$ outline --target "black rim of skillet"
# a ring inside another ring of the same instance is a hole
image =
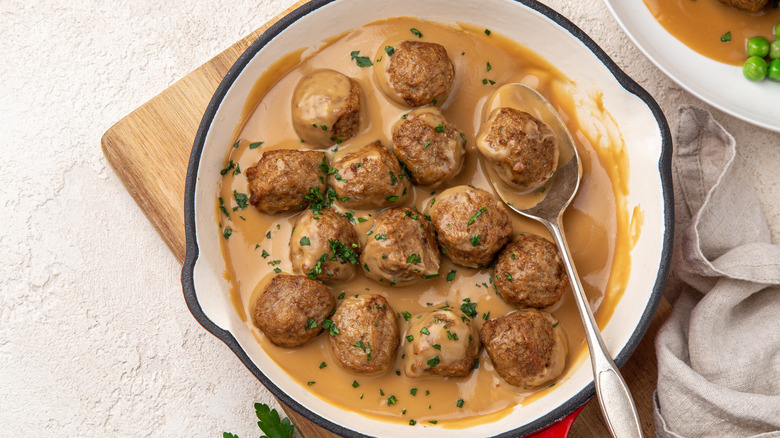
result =
[[[191,313],[203,327],[225,343],[266,388],[281,401],[312,422],[325,429],[344,437],[364,437],[368,436],[327,420],[304,407],[279,388],[258,369],[230,332],[218,327],[204,313],[198,301],[194,285],[194,266],[199,254],[196,231],[194,202],[198,168],[208,130],[225,95],[239,75],[256,53],[281,32],[293,23],[315,10],[337,0],[312,0],[286,15],[259,36],[237,60],[220,83],[205,112],[196,135],[187,170],[184,205],[186,241],[186,254],[181,277],[185,301]],[[665,116],[652,96],[620,69],[598,45],[577,26],[554,10],[533,0],[513,0],[544,15],[579,39],[610,71],[619,83],[628,91],[640,98],[649,108],[657,121],[662,137],[662,151],[659,161],[659,168],[663,192],[665,217],[665,231],[661,260],[655,284],[648,304],[634,332],[625,346],[615,359],[617,366],[622,367],[641,341],[652,319],[661,298],[665,282],[670,268],[674,221],[671,164],[672,139]],[[594,396],[595,388],[592,382],[581,391],[544,416],[498,436],[504,438],[523,436],[537,432],[568,416]]]

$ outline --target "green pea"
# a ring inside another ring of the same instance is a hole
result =
[[[770,62],[768,69],[768,78],[773,81],[780,81],[780,59],[775,59]]]
[[[764,79],[767,75],[768,68],[766,62],[762,57],[756,56],[752,56],[743,64],[743,73],[745,77],[749,80],[754,81],[760,81]]]
[[[753,37],[748,40],[747,45],[747,55],[750,57],[755,56],[762,57],[766,57],[769,52],[769,43],[766,38],[762,37]]]
[[[780,59],[780,39],[772,42],[770,45],[769,55],[768,55],[770,59]]]

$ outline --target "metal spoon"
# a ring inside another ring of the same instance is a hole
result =
[[[628,388],[617,367],[606,349],[571,257],[567,242],[562,229],[562,215],[578,190],[582,170],[579,156],[570,133],[556,111],[544,97],[534,89],[522,84],[511,84],[503,87],[512,87],[513,100],[530,105],[539,113],[544,113],[542,118],[557,135],[560,153],[559,166],[546,185],[546,194],[542,200],[534,205],[520,208],[512,201],[513,189],[503,182],[488,165],[488,179],[504,203],[517,213],[540,222],[548,229],[559,249],[570,281],[576,304],[582,320],[589,348],[597,397],[607,426],[613,437],[642,437],[641,427],[635,404]]]

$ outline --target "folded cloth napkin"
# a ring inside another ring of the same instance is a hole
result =
[[[780,247],[771,243],[770,231],[752,187],[744,182],[734,168],[736,145],[734,139],[704,110],[689,106],[680,107],[672,162],[675,196],[676,227],[671,276],[665,294],[673,303],[673,311],[657,335],[658,385],[654,400],[655,425],[658,437],[717,437],[780,436]]]

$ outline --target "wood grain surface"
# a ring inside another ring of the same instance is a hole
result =
[[[218,84],[238,57],[262,32],[288,13],[306,1],[299,1],[296,5],[239,41],[119,121],[102,136],[101,144],[104,155],[133,198],[179,261],[183,260],[185,253],[185,240],[183,205],[186,170],[196,131],[206,107]],[[654,436],[652,405],[657,373],[654,343],[656,332],[671,310],[667,302],[663,300],[645,337],[622,371],[636,401],[646,438]],[[597,403],[593,402],[587,405],[574,423],[570,433],[570,437],[609,437]],[[286,412],[305,438],[333,438],[335,435],[319,427],[283,405]]]

